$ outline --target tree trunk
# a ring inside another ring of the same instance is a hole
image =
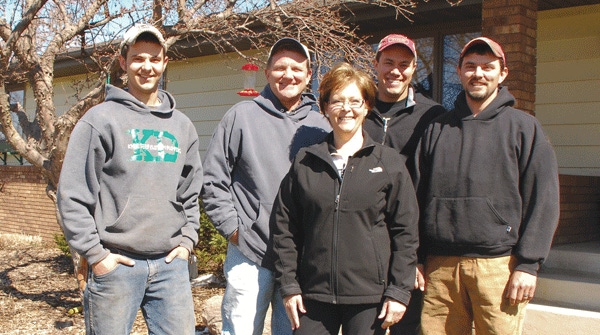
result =
[[[88,271],[88,263],[86,259],[82,257],[77,253],[72,250],[71,251],[74,267],[74,273],[76,277],[80,291],[81,296],[83,299],[83,293],[85,289],[87,283]]]

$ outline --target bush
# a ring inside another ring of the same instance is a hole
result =
[[[223,276],[223,264],[225,260],[228,242],[223,236],[218,233],[205,211],[204,206],[200,202],[201,213],[199,235],[199,241],[194,251],[198,258],[198,263],[199,273],[213,273],[219,276]]]
[[[56,233],[58,234],[54,234],[54,240],[57,246],[63,253],[65,255],[68,257],[71,257],[71,254],[69,246],[64,235],[60,234]]]

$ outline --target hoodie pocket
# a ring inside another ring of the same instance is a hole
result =
[[[169,251],[173,244],[173,240],[181,234],[181,228],[186,224],[186,217],[183,206],[179,203],[163,199],[157,199],[142,197],[130,197],[123,211],[117,220],[113,224],[106,227],[107,237],[107,242],[117,247],[138,252],[148,252],[153,253]]]
[[[260,214],[260,202],[258,198],[252,193],[241,188],[234,188],[233,189],[235,201],[234,200],[234,205],[241,223],[242,227],[237,227],[244,230],[251,229],[254,223],[257,221]]]
[[[503,218],[488,198],[480,197],[467,197],[463,198],[433,198],[427,208],[423,219],[427,236],[432,237],[438,243],[449,243],[457,245],[468,245],[486,247],[502,245],[511,238],[513,228],[508,221]]]

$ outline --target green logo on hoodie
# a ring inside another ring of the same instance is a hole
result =
[[[173,135],[166,131],[161,131],[149,129],[131,129],[127,131],[132,136],[132,143],[127,146],[130,149],[134,151],[130,159],[132,161],[157,162],[176,162],[178,155],[182,152],[179,148],[177,139]]]

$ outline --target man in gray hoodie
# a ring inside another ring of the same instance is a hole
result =
[[[198,239],[199,217],[198,197],[202,184],[202,168],[198,148],[198,137],[194,126],[188,118],[175,108],[175,101],[170,94],[157,88],[168,61],[164,37],[157,29],[149,25],[141,24],[133,27],[125,33],[121,46],[120,65],[127,77],[127,89],[107,85],[105,101],[89,110],[77,124],[72,133],[63,166],[58,188],[58,205],[66,238],[72,249],[85,258],[90,265],[84,296],[84,308],[87,334],[130,334],[138,309],[142,309],[150,333],[157,334],[192,335],[196,329],[187,260]]]
[[[268,84],[258,97],[250,101],[243,101],[233,106],[221,120],[214,133],[205,157],[205,171],[202,198],[207,213],[218,230],[229,242],[224,271],[228,282],[222,305],[223,335],[262,334],[266,312],[271,303],[273,309],[271,332],[278,335],[292,334],[292,330],[281,298],[274,286],[273,264],[267,252],[270,236],[269,225],[272,207],[282,180],[291,165],[291,161],[300,148],[319,142],[330,130],[329,124],[317,110],[316,100],[312,95],[303,93],[311,78],[310,55],[308,49],[296,39],[284,38],[275,43],[270,51],[265,72]]]

